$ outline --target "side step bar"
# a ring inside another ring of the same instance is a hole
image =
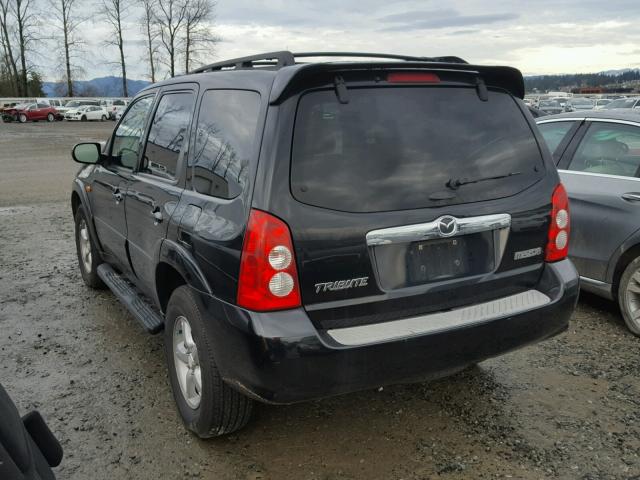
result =
[[[131,283],[114,271],[110,265],[103,263],[97,267],[97,274],[113,293],[126,307],[147,332],[154,334],[159,332],[164,327],[164,320],[160,314],[156,312]]]

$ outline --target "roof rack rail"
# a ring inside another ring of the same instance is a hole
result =
[[[246,69],[256,67],[274,67],[278,69],[287,66],[296,65],[296,58],[321,57],[347,57],[391,59],[415,62],[460,63],[468,63],[461,58],[454,56],[430,57],[423,57],[377,53],[351,52],[309,52],[293,53],[289,51],[278,51],[236,58],[210,64],[194,69],[189,73],[199,73],[229,69]]]
[[[392,59],[408,61],[425,62],[465,63],[468,63],[461,58],[454,56],[428,57],[424,57],[378,53],[354,52],[302,52],[300,53],[293,53],[294,58],[315,57],[347,57],[370,58]]]
[[[274,66],[280,68],[286,66],[295,65],[295,60],[294,55],[288,51],[278,51],[249,56],[236,58],[214,63],[200,67],[191,71],[190,73],[199,73],[220,70],[227,68],[233,68],[237,69],[250,68],[254,66]]]

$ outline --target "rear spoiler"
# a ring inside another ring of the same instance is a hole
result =
[[[525,93],[524,80],[521,72],[517,68],[502,66],[482,66],[465,64],[447,63],[403,62],[357,63],[320,63],[298,64],[279,69],[273,84],[269,100],[270,104],[278,104],[294,84],[320,73],[372,70],[380,71],[421,70],[435,71],[434,70],[468,73],[476,75],[481,78],[488,87],[494,87],[504,89],[517,98],[523,99]]]

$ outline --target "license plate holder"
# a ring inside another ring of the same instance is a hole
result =
[[[408,284],[419,284],[469,276],[490,272],[494,269],[495,257],[492,231],[480,233],[411,243],[407,248],[406,261]]]

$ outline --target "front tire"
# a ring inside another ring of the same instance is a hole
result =
[[[20,114],[18,117],[19,122],[22,123],[26,123],[27,121],[27,116],[24,114]]]
[[[81,121],[86,122],[87,120],[87,118],[84,114],[81,118]]]
[[[630,331],[635,335],[640,336],[640,257],[637,257],[626,267],[620,279],[618,287],[618,302],[625,322]]]
[[[103,262],[91,236],[89,228],[89,221],[83,206],[81,204],[76,211],[75,220],[75,235],[77,254],[80,271],[85,284],[91,288],[98,289],[105,288],[104,284],[97,274],[97,267]]]
[[[187,428],[192,431],[201,438],[207,438],[228,434],[245,426],[250,419],[253,406],[253,401],[232,388],[222,380],[214,358],[213,345],[210,334],[205,327],[205,322],[194,296],[189,287],[181,286],[174,291],[168,303],[165,324],[164,342],[171,386],[178,410]]]

